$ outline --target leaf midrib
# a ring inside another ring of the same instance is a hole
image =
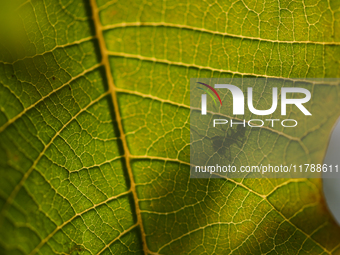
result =
[[[122,119],[120,114],[117,96],[116,86],[115,86],[113,77],[112,75],[108,52],[106,46],[103,34],[103,28],[101,24],[99,14],[99,10],[97,6],[96,0],[90,0],[90,4],[92,11],[92,18],[94,23],[95,31],[95,35],[98,41],[100,52],[102,59],[101,63],[102,63],[104,67],[109,89],[109,93],[111,93],[112,101],[113,105],[113,109],[119,132],[119,135],[122,143],[126,168],[130,183],[130,189],[132,193],[133,197],[135,212],[137,219],[137,223],[136,223],[139,227],[141,234],[142,243],[144,254],[154,254],[148,249],[146,241],[146,236],[142,220],[142,217],[139,205],[137,192],[133,174],[130,160],[131,154],[128,147],[126,138],[122,123]]]

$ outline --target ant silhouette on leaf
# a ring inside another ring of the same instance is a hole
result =
[[[236,128],[230,128],[226,130],[224,130],[226,135],[222,136],[218,135],[211,138],[212,142],[212,146],[214,150],[215,151],[221,156],[226,157],[230,162],[231,158],[231,146],[235,144],[237,146],[240,148],[242,147],[245,141],[245,136],[246,128],[242,125],[238,124]]]
[[[238,124],[237,127],[230,127],[226,129],[222,129],[223,135],[216,135],[212,137],[208,136],[207,134],[203,135],[202,132],[199,132],[193,128],[191,128],[191,131],[193,131],[197,134],[199,139],[197,140],[203,140],[208,141],[209,146],[211,146],[214,152],[215,152],[219,155],[226,158],[230,161],[231,159],[231,146],[234,145],[238,146],[240,148],[242,147],[245,141],[246,136],[245,138],[246,128],[242,124]]]

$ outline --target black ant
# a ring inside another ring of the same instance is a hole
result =
[[[220,136],[218,135],[211,138],[212,142],[213,149],[220,155],[228,158],[228,160],[231,160],[231,146],[235,143],[240,149],[245,141],[245,136],[246,128],[242,125],[238,124],[236,128],[229,128],[229,129],[225,131],[225,135],[224,136]],[[228,154],[227,156],[227,152],[228,150]]]
[[[210,137],[206,135],[204,136],[194,129],[190,129],[192,130],[200,136],[198,137],[211,141],[213,150],[219,154],[220,156],[227,157],[230,162],[231,158],[231,146],[234,144],[240,148],[241,148],[245,141],[245,137],[246,127],[240,124],[238,124],[236,128],[229,128],[226,130],[221,129],[224,131],[224,135],[218,135],[211,137]],[[227,154],[228,151],[228,156]]]

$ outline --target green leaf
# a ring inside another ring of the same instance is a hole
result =
[[[291,254],[340,254],[340,230],[330,214],[324,201],[320,179],[190,179],[189,90],[191,77],[241,77],[340,78],[340,1],[297,1],[114,1],[20,0],[8,3],[1,9],[0,36],[0,254]],[[339,114],[339,86],[312,85],[312,106],[314,116],[319,122],[306,121],[298,132],[283,130],[263,130],[249,133],[246,156],[258,164],[264,155],[273,163],[288,162],[293,156],[322,164],[331,130]]]

